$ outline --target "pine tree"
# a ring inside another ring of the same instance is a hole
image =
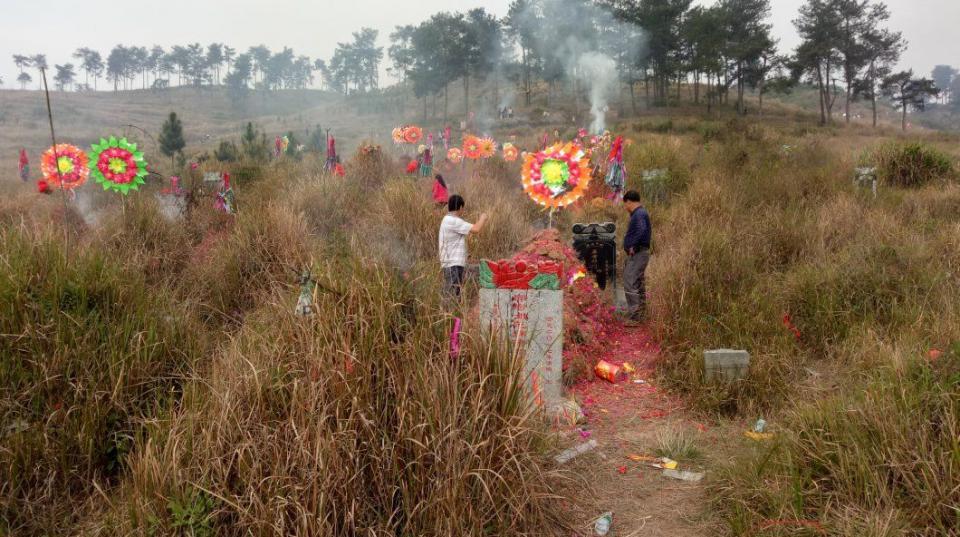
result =
[[[915,78],[912,69],[893,74],[884,80],[882,88],[883,94],[892,100],[895,108],[900,109],[902,113],[902,130],[907,131],[907,114],[911,110],[924,111],[927,98],[938,96],[941,91],[931,79],[925,78]]]
[[[269,146],[264,133],[259,132],[252,122],[248,122],[245,130],[241,138],[243,153],[248,159],[258,163],[265,161],[269,155]]]
[[[215,150],[214,155],[217,160],[221,162],[235,162],[240,160],[240,152],[235,143],[227,140],[222,140],[219,145],[219,147]]]
[[[171,112],[167,120],[163,125],[159,140],[161,152],[166,156],[171,157],[171,167],[175,170],[175,156],[182,153],[182,150],[185,146],[185,141],[183,135],[183,130],[181,122],[175,112]]]

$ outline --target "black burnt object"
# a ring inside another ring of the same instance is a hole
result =
[[[608,279],[616,282],[616,226],[613,222],[584,224],[579,223],[573,224],[573,247],[579,258],[596,280],[599,287],[604,290]]]

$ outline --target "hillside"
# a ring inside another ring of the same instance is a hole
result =
[[[650,319],[641,327],[629,327],[609,315],[616,298],[600,291],[564,255],[573,222],[616,221],[622,234],[628,215],[598,179],[585,200],[550,218],[520,190],[520,164],[498,157],[456,165],[436,160],[452,191],[467,198],[466,219],[491,214],[486,230],[470,240],[471,263],[532,253],[566,260],[565,378],[569,395],[586,414],[579,424],[548,422],[524,405],[518,361],[509,346],[481,337],[476,316],[476,281],[468,282],[463,310],[452,312],[441,302],[436,231],[444,212],[430,197],[431,180],[403,173],[413,146],[353,149],[363,137],[387,143],[392,126],[421,117],[423,103],[395,94],[377,103],[312,92],[254,96],[239,110],[222,94],[178,90],[172,94],[54,95],[60,138],[81,144],[130,122],[154,132],[170,109],[182,116],[192,157],[254,120],[270,134],[329,124],[342,143],[345,177],[323,173],[319,155],[232,163],[209,161],[183,172],[190,196],[162,194],[159,180],[124,198],[87,184],[75,199],[43,195],[13,179],[13,160],[0,173],[0,435],[0,535],[498,535],[561,536],[589,534],[599,513],[614,511],[614,535],[951,535],[960,505],[957,435],[960,430],[960,234],[960,187],[956,186],[960,137],[941,133],[855,126],[823,128],[800,106],[772,102],[761,119],[690,107],[612,111],[611,129],[626,137],[627,187],[641,190],[652,219],[655,240],[648,276]],[[566,139],[576,136],[575,104],[556,99],[546,118],[542,100],[488,127],[498,138],[535,151],[544,132]],[[44,146],[43,110],[36,93],[4,92],[4,144],[30,136],[36,153]],[[703,349],[747,348],[752,359],[747,378],[727,384],[704,378]],[[217,210],[209,187],[195,188],[203,171],[234,171],[237,214]],[[653,457],[671,457],[684,469],[706,473],[702,483],[679,482],[650,467]],[[600,359],[637,368],[629,383],[597,380],[591,367]],[[877,197],[851,184],[855,166],[879,165],[882,180]],[[315,279],[312,318],[294,315],[304,269]],[[591,439],[598,448],[564,465],[554,455]],[[743,435],[762,416],[773,437],[756,441]],[[666,170],[661,189],[642,182],[642,170]],[[452,354],[454,315],[464,319],[461,351]],[[442,103],[427,102],[428,127],[442,124]],[[549,221],[559,242],[543,238]]]
[[[320,126],[328,128],[353,145],[362,138],[381,134],[391,122],[356,114],[366,109],[363,101],[348,103],[339,95],[310,90],[254,93],[236,103],[223,90],[175,88],[169,90],[84,93],[53,92],[51,98],[58,141],[71,143],[86,148],[102,136],[123,134],[137,140],[144,136],[139,130],[127,126],[134,125],[156,137],[169,112],[177,112],[182,119],[189,151],[196,152],[204,148],[209,149],[220,139],[237,138],[246,122],[253,121],[270,137],[292,131],[303,140],[306,132]],[[16,166],[16,155],[21,147],[27,148],[35,167],[40,153],[51,145],[46,106],[42,91],[0,91],[0,168],[4,177]],[[158,151],[148,145],[156,161]]]
[[[102,136],[123,134],[135,140],[145,137],[140,128],[155,138],[170,111],[177,112],[183,122],[188,151],[194,154],[213,149],[221,139],[237,140],[246,122],[253,122],[272,140],[274,136],[293,132],[303,143],[317,126],[331,130],[344,150],[350,151],[363,139],[389,145],[389,131],[395,126],[410,121],[439,130],[445,125],[457,126],[464,113],[463,92],[449,91],[445,121],[443,98],[417,99],[394,87],[379,95],[345,97],[339,94],[312,90],[288,90],[272,92],[252,92],[236,101],[223,89],[175,88],[161,91],[145,90],[89,93],[53,92],[51,98],[58,140],[86,148]],[[503,135],[524,135],[561,128],[574,128],[576,124],[562,119],[580,115],[580,121],[589,121],[586,103],[576,103],[563,92],[549,100],[546,87],[540,88],[530,107],[523,106],[511,88],[481,83],[475,88],[470,109],[475,130]],[[36,169],[39,154],[51,145],[44,94],[38,91],[0,90],[0,179],[15,169],[18,149],[26,148]],[[763,111],[766,122],[813,122],[818,115],[816,92],[803,86],[786,95],[766,96]],[[640,93],[631,107],[629,96],[622,92],[618,100],[611,100],[608,120],[613,123],[631,118],[702,115],[707,109],[690,103],[668,108],[649,107]],[[957,128],[952,117],[935,107],[927,114],[916,114],[910,118],[918,123],[949,130]],[[894,134],[900,123],[899,112],[883,102],[880,111],[881,132]],[[869,125],[871,114],[865,102],[853,104],[854,125]],[[497,103],[508,103],[516,109],[515,120],[496,120]],[[709,117],[715,120],[732,116],[730,111],[721,105]],[[835,126],[843,129],[842,102],[835,108]],[[755,115],[759,109],[756,95],[748,97],[748,109]],[[692,99],[692,89],[684,92],[684,100]],[[150,148],[154,156],[160,151]]]

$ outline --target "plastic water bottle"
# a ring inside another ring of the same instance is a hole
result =
[[[606,536],[609,532],[611,528],[612,524],[613,512],[606,512],[597,519],[595,523],[595,535],[600,536]]]
[[[762,419],[758,419],[753,428],[753,431],[757,433],[764,433],[767,423],[764,419],[760,418]]]

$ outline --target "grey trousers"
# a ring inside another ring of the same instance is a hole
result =
[[[627,309],[626,314],[632,318],[642,318],[645,314],[646,305],[645,272],[650,258],[650,254],[649,250],[641,250],[627,257],[624,270],[624,290],[627,303]]]

